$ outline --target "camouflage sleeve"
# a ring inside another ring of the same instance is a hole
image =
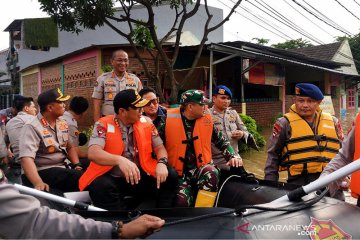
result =
[[[222,132],[217,130],[217,129],[214,125],[212,135],[212,142],[220,151],[224,157],[226,161],[228,161],[236,155],[235,152],[231,146],[229,141],[224,137]]]
[[[163,140],[165,146],[166,139],[165,134],[165,128],[166,124],[165,122],[161,122],[157,127],[158,132],[161,139]]]

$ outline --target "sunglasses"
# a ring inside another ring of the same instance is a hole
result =
[[[149,100],[149,105],[151,104],[155,104],[154,105],[159,103],[159,101],[156,97],[156,99]]]

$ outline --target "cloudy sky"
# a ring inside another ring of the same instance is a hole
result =
[[[224,40],[229,41],[239,40],[246,41],[254,41],[253,38],[262,38],[269,39],[271,44],[282,42],[292,39],[303,38],[316,45],[333,42],[335,37],[345,35],[345,33],[353,35],[360,32],[360,0],[247,0],[243,0],[236,12],[225,25]],[[0,50],[4,49],[8,47],[8,33],[3,31],[13,20],[18,19],[41,17],[47,16],[39,8],[40,4],[35,0],[1,0],[0,7]],[[224,16],[229,10],[229,6],[233,5],[234,0],[209,0],[210,5],[224,9]]]

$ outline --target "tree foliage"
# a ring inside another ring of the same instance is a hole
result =
[[[253,38],[251,39],[256,41],[256,44],[263,45],[265,45],[269,43],[270,39],[260,38]]]
[[[360,32],[352,37],[344,36],[338,37],[337,36],[336,41],[339,41],[348,40],[351,50],[355,64],[356,67],[359,73],[360,69]]]
[[[288,40],[282,43],[273,44],[272,47],[282,49],[292,49],[308,47],[313,46],[310,42],[301,38],[293,40]]]
[[[248,132],[252,134],[253,135],[258,146],[261,147],[265,146],[266,144],[265,138],[259,133],[256,122],[252,117],[240,113],[239,115],[242,120],[244,124],[247,128]],[[249,146],[244,143],[245,142],[240,141],[238,142],[239,152],[249,151]]]
[[[154,81],[156,90],[161,96],[163,101],[161,81],[160,62],[164,65],[171,88],[170,103],[175,103],[177,99],[179,84],[176,80],[173,73],[174,65],[178,57],[180,42],[180,37],[186,22],[199,12],[201,3],[203,4],[206,12],[205,23],[202,29],[202,37],[196,51],[192,65],[192,69],[196,67],[201,55],[204,45],[208,40],[208,34],[222,26],[231,16],[242,0],[236,0],[228,13],[223,20],[216,22],[212,21],[213,16],[208,5],[208,0],[111,0],[39,0],[42,10],[48,13],[56,22],[61,30],[69,31],[79,33],[83,28],[88,29],[94,29],[98,26],[107,25],[117,33],[126,39],[132,47],[136,56],[142,65],[146,75],[150,80]],[[170,8],[169,16],[174,16],[173,20],[169,19],[164,19],[164,21],[172,21],[169,29],[161,29],[166,32],[164,36],[159,37],[155,25],[155,8],[163,4],[168,4]],[[142,59],[138,47],[146,49],[151,56],[154,62],[155,70],[151,74],[146,62]],[[166,49],[163,48],[164,44],[169,37],[175,35],[176,37],[173,50],[171,55],[167,54]],[[142,7],[147,12],[142,19],[134,19],[133,9]],[[119,14],[115,15],[114,4],[120,4],[122,10]],[[187,80],[194,70],[192,70],[187,73],[183,82]]]

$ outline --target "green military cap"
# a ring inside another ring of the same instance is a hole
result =
[[[209,101],[208,99],[204,97],[204,92],[200,90],[188,90],[181,94],[180,103],[181,104],[191,103],[195,103],[203,105],[209,103]]]

